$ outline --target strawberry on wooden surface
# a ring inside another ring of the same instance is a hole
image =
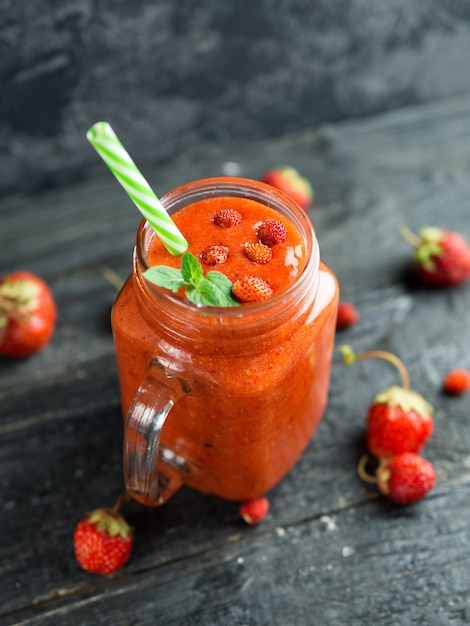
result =
[[[337,330],[342,330],[353,326],[358,323],[360,317],[359,313],[354,305],[350,302],[343,301],[339,303],[337,315],[336,326]]]
[[[125,496],[123,493],[118,500],[113,508],[100,508],[95,510],[82,519],[76,526],[73,537],[75,554],[77,561],[83,569],[91,573],[102,575],[111,575],[121,568],[129,559],[133,546],[133,535],[130,527],[124,518],[119,512],[119,508]]]
[[[420,456],[416,454],[408,452],[397,455],[391,459],[386,460],[381,463],[377,471],[377,482],[379,490],[384,494],[388,496],[396,502],[402,504],[408,504],[416,501],[424,497],[435,486],[436,480],[435,471],[431,463]]]
[[[377,395],[368,410],[366,424],[367,446],[372,455],[379,457],[386,457],[403,452],[419,452],[433,432],[433,425],[432,408],[419,393],[396,386],[392,386]]]
[[[356,355],[349,346],[340,346],[339,349],[343,354],[344,363],[348,365],[369,358],[381,358],[393,364],[401,374],[402,386],[393,385],[377,394],[368,409],[366,421],[366,435],[369,452],[376,457],[385,458],[404,452],[411,452],[416,453],[420,451],[433,432],[434,424],[431,405],[418,393],[409,388],[409,379],[407,371],[400,359],[389,352],[377,350],[372,350]]]
[[[420,282],[431,287],[452,287],[466,282],[470,277],[470,246],[463,236],[458,232],[436,227],[424,227],[416,235],[403,226],[401,232],[403,237],[415,247],[413,262],[414,272]]]
[[[309,180],[301,175],[294,167],[288,166],[282,166],[266,171],[261,177],[261,181],[267,183],[283,192],[297,202],[302,209],[306,210],[312,205],[314,194],[312,186]]]
[[[453,395],[460,395],[470,390],[470,373],[467,369],[461,368],[456,369],[452,370],[445,376],[444,383],[444,389],[448,394]]]
[[[246,523],[253,526],[258,524],[267,516],[269,509],[269,500],[265,497],[260,497],[244,502],[239,509],[239,513]]]
[[[44,347],[49,341],[54,331],[57,317],[57,308],[51,290],[45,281],[33,273],[22,270],[18,270],[3,276],[0,280],[0,354],[12,357],[22,357],[31,355]]]

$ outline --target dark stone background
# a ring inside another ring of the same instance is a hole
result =
[[[226,147],[242,141],[278,135],[290,131],[470,92],[470,2],[463,0],[169,0],[0,0],[0,193],[35,190],[101,172],[102,165],[85,139],[86,128],[99,119],[109,120],[138,163],[162,161],[217,144]]]

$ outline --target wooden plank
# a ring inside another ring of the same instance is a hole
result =
[[[412,383],[435,407],[435,432],[424,453],[436,466],[440,481],[432,495],[413,507],[399,507],[383,500],[357,478],[354,468],[364,448],[364,416],[367,405],[376,392],[397,380],[392,368],[377,362],[365,362],[348,369],[334,359],[329,406],[317,434],[292,472],[270,493],[271,512],[264,524],[254,529],[240,522],[236,505],[183,489],[164,506],[151,511],[136,504],[127,505],[128,518],[136,530],[137,543],[130,563],[116,576],[106,580],[83,573],[74,561],[71,538],[75,524],[88,509],[111,503],[121,490],[121,419],[109,314],[116,290],[103,277],[104,266],[126,276],[139,217],[109,173],[59,190],[0,198],[0,270],[25,267],[43,275],[51,284],[61,312],[53,343],[43,352],[23,361],[0,360],[0,483],[2,532],[0,536],[0,624],[179,624],[365,624],[464,624],[470,620],[470,555],[468,510],[470,432],[468,422],[470,395],[455,399],[442,394],[441,379],[448,369],[457,365],[470,368],[470,287],[435,292],[418,287],[406,274],[411,252],[396,231],[404,221],[413,229],[427,222],[461,230],[470,240],[470,97],[455,101],[224,149],[155,167],[148,176],[161,193],[189,179],[225,173],[229,161],[244,176],[257,177],[262,170],[285,161],[296,166],[313,181],[317,196],[311,212],[324,258],[338,274],[344,299],[353,300],[361,312],[360,324],[336,338],[360,350],[377,346],[397,353],[409,368]]]

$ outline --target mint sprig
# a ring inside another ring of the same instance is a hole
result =
[[[164,266],[154,266],[145,271],[143,275],[149,282],[172,291],[175,294],[181,287],[185,287],[186,298],[197,305],[204,306],[232,307],[241,305],[232,295],[232,283],[223,273],[213,270],[209,271],[204,277],[202,266],[193,254],[187,252],[183,254],[181,262],[181,269]]]

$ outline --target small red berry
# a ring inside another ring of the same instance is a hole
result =
[[[244,247],[244,251],[247,258],[256,263],[260,264],[264,264],[269,262],[272,258],[273,253],[271,248],[261,243],[245,243]]]
[[[228,257],[229,252],[229,248],[221,245],[209,245],[201,252],[200,257],[201,259],[206,265],[213,266],[225,263]]]
[[[454,395],[459,395],[464,393],[470,389],[470,373],[468,370],[461,368],[450,371],[447,375],[444,380],[444,388],[447,393]]]
[[[261,177],[262,181],[282,191],[289,196],[295,201],[306,211],[312,203],[314,194],[311,183],[294,168],[290,166],[283,166],[272,169],[264,173]]]
[[[451,231],[436,227],[422,228],[416,236],[405,228],[402,229],[403,237],[415,246],[413,269],[417,277],[422,283],[431,287],[446,287],[462,284],[470,278],[470,246],[461,234],[455,231]]]
[[[242,216],[237,210],[230,208],[222,209],[213,216],[212,221],[217,225],[225,228],[235,226],[239,224],[242,220]]]
[[[240,506],[239,513],[246,523],[250,525],[257,525],[265,518],[269,510],[269,500],[265,497],[260,497],[255,499],[247,501]]]
[[[396,386],[392,386],[377,395],[368,410],[366,421],[366,431],[367,445],[370,453],[377,457],[388,457],[405,452],[418,453],[432,434],[434,424],[432,414],[432,408],[421,395],[416,392]]]
[[[407,452],[383,461],[377,470],[377,483],[380,491],[398,503],[403,504],[408,504],[420,499],[434,488],[436,481],[436,476],[435,471],[431,463],[416,454]]]
[[[359,314],[357,310],[353,304],[349,302],[340,302],[338,308],[336,324],[336,329],[345,329],[355,325],[359,320]]]
[[[268,218],[257,228],[257,235],[261,243],[267,246],[272,246],[286,241],[287,237],[287,228],[283,222],[275,218]]]
[[[432,414],[433,410],[430,404],[418,393],[409,389],[409,378],[406,368],[400,359],[393,354],[382,350],[372,350],[356,355],[350,346],[344,345],[338,348],[343,354],[343,362],[347,365],[369,358],[381,358],[394,365],[400,373],[402,381],[402,386],[392,386],[377,394],[368,410],[366,424],[367,443],[370,453],[380,458],[389,457],[404,452],[418,453],[432,433],[434,424]]]
[[[236,281],[232,288],[232,293],[235,298],[241,302],[246,302],[244,303],[260,301],[272,297],[273,291],[269,284],[266,281],[259,277],[253,276],[245,276],[245,277]]]
[[[82,568],[91,573],[106,575],[112,574],[122,567],[130,557],[133,545],[133,539],[130,527],[121,515],[112,509],[102,508],[94,511],[79,522],[74,531],[74,547],[76,559]]]
[[[12,357],[19,357],[28,356],[41,349],[48,343],[54,331],[57,315],[57,308],[51,291],[46,282],[31,272],[18,270],[0,278],[0,354]]]

